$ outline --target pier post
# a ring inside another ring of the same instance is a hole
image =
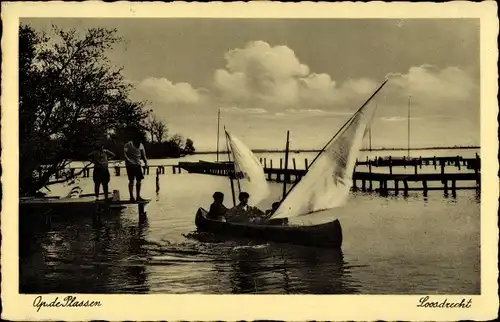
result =
[[[143,203],[138,203],[139,220],[141,220],[141,221],[146,219],[145,204]]]
[[[395,184],[394,182],[395,188],[395,195],[397,196],[399,192],[399,180],[395,180]]]
[[[308,170],[308,160],[309,159],[305,158],[305,169]]]
[[[268,168],[267,167],[267,160],[268,159],[264,158],[264,169]]]
[[[445,162],[442,160],[440,161],[441,171],[441,175],[444,175]]]
[[[362,179],[362,188],[361,188],[364,193],[366,190],[366,180],[364,179]]]
[[[456,180],[452,180],[451,184],[452,196],[455,197],[456,197]]]
[[[433,158],[433,163],[435,170],[437,168],[436,157],[435,155]]]
[[[392,158],[393,157],[389,156],[389,161],[388,159],[389,163],[389,170],[391,175],[393,174],[392,163]]]
[[[270,160],[270,167],[272,170],[273,167],[273,163],[271,158]]]
[[[414,174],[417,175],[418,174],[417,169],[418,168],[417,165],[417,160],[415,160],[414,163]]]
[[[263,159],[261,158],[259,158],[259,162],[260,162],[262,166],[263,163]]]
[[[293,169],[296,170],[296,162],[295,158],[292,159],[293,163]]]
[[[353,190],[354,192],[358,190],[356,182],[358,180],[354,179],[353,180],[352,192]]]
[[[283,160],[284,159],[280,158],[280,169],[283,169]]]
[[[475,159],[475,163],[473,163],[474,172],[476,177],[476,186],[480,187],[480,172],[479,174],[480,166],[480,159],[478,154],[476,152],[475,156],[476,160]]]
[[[427,197],[428,191],[427,185],[427,181],[425,180],[422,181],[423,187],[423,191],[424,197]]]
[[[447,196],[448,196],[448,182],[447,180],[443,180],[444,188],[444,195]]]
[[[422,167],[422,161],[423,163],[422,158],[420,155],[419,160],[419,164],[420,170]]]
[[[175,174],[176,174],[176,167],[174,164],[172,167],[172,173]]]
[[[404,167],[406,170],[406,165],[407,159],[406,161],[406,156],[403,156],[403,161]]]
[[[456,163],[455,163],[459,171],[461,170],[460,157],[461,156],[457,156],[456,159]]]
[[[408,196],[408,191],[409,189],[407,180],[403,180],[404,190],[404,196]]]
[[[156,173],[156,192],[157,194],[160,190],[159,176],[160,172],[160,168],[157,168]]]
[[[179,174],[181,174],[181,167],[180,166],[176,166],[179,168],[177,169]]]

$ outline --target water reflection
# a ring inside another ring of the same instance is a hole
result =
[[[106,214],[95,220],[88,214],[68,213],[52,217],[52,226],[45,226],[45,216],[22,214],[19,228],[20,288],[21,293],[46,292],[113,293],[202,293],[225,294],[229,293],[322,294],[350,294],[354,293],[401,294],[438,292],[478,294],[480,278],[479,262],[480,228],[480,189],[475,196],[472,191],[458,191],[458,198],[444,198],[441,191],[431,192],[425,197],[415,193],[381,198],[376,194],[353,194],[349,206],[334,214],[339,216],[346,233],[342,252],[281,244],[259,244],[227,240],[213,235],[189,234],[195,230],[193,205],[211,202],[211,193],[193,202],[193,186],[205,186],[219,178],[194,176],[189,180],[180,175],[168,177],[172,184],[162,187],[161,194],[147,206],[149,221],[138,220],[136,208],[129,207],[120,214]],[[327,220],[333,213],[317,220]],[[126,187],[126,176],[122,184]]]
[[[128,292],[121,286],[128,285],[135,292],[148,292],[148,281],[146,268],[142,265],[130,265],[127,260],[132,256],[141,256],[146,254],[144,247],[144,240],[147,228],[147,223],[130,222],[115,215],[108,214],[102,216],[97,220],[91,216],[60,218],[52,223],[51,227],[41,226],[25,218],[20,223],[20,293],[105,293]]]
[[[232,271],[230,275],[233,293],[283,293],[287,294],[300,293],[325,294],[347,294],[358,293],[355,284],[350,275],[348,265],[344,260],[342,252],[337,250],[298,246],[270,244],[263,248],[257,247],[241,248],[231,254],[232,263],[231,265]]]

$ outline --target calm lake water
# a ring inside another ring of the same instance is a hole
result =
[[[143,184],[143,196],[153,199],[146,209],[148,213],[148,222],[139,223],[136,206],[129,206],[120,214],[107,214],[98,222],[93,221],[91,216],[76,216],[69,214],[63,218],[53,218],[52,226],[47,227],[33,219],[23,219],[20,231],[20,293],[209,293],[214,294],[237,293],[268,293],[285,294],[306,293],[353,294],[480,294],[480,204],[474,190],[458,191],[456,198],[444,197],[442,192],[429,192],[427,199],[419,192],[410,192],[409,197],[397,196],[381,197],[376,194],[353,193],[345,206],[308,217],[294,219],[293,223],[312,224],[339,218],[343,227],[344,241],[341,252],[329,250],[269,243],[264,244],[246,241],[222,241],[206,235],[195,237],[191,235],[195,230],[194,216],[199,206],[209,207],[214,190],[223,191],[226,195],[226,205],[230,206],[230,188],[227,178],[185,173],[173,175],[169,172],[160,177],[161,190],[156,195],[154,175],[147,176]],[[119,177],[111,176],[111,189],[119,189],[122,198],[127,198],[127,177],[123,174]],[[92,179],[81,179],[78,183],[87,194],[93,191]],[[283,186],[272,183],[273,195],[269,198],[269,202],[279,198]],[[61,185],[52,188],[53,195],[66,194],[71,187]],[[207,158],[198,156],[194,160]]]

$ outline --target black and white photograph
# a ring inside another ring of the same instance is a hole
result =
[[[369,304],[371,296],[406,296],[408,309],[432,320],[435,315],[467,318],[471,312],[498,313],[496,255],[498,230],[497,47],[498,22],[495,3],[463,3],[438,6],[435,13],[415,4],[415,17],[410,16],[413,4],[408,3],[404,12],[386,3],[386,18],[365,7],[357,14],[331,4],[331,17],[313,4],[307,4],[318,16],[300,16],[305,4],[272,4],[277,15],[259,14],[266,4],[236,3],[233,14],[221,15],[208,4],[183,3],[177,16],[174,3],[142,8],[140,3],[117,10],[123,3],[103,3],[102,11],[89,9],[91,4],[77,3],[70,14],[52,14],[49,4],[43,14],[17,9],[10,37],[3,36],[2,47],[12,46],[2,65],[11,64],[8,77],[2,67],[2,275],[25,300],[26,308],[17,308],[31,318],[110,311],[116,304],[107,301],[107,295],[121,295],[133,305],[137,295],[148,295],[164,306],[163,295],[238,295],[218,309],[218,313],[247,304],[242,295],[253,295],[242,312],[260,312],[273,305],[266,295],[280,295],[277,307],[306,306],[295,295],[322,296],[322,303],[354,303],[359,296]],[[418,319],[402,315],[383,315],[394,308],[369,309],[374,318]],[[7,251],[15,274],[10,278],[3,265]],[[144,306],[138,317],[162,317]],[[196,306],[192,299],[182,307]]]

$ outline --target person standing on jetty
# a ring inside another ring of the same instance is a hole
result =
[[[143,141],[143,136],[139,129],[135,128],[131,130],[132,140],[128,142],[124,145],[124,154],[127,172],[129,183],[128,187],[130,196],[130,201],[134,202],[137,201],[144,201],[140,194],[141,188],[141,182],[144,177],[142,170],[141,165],[140,159],[142,158],[146,167],[147,167],[147,159],[145,149],[141,141]],[[133,195],[133,191],[134,179],[136,180],[136,199]]]
[[[96,144],[96,150],[92,151],[89,155],[91,162],[94,163],[93,179],[95,188],[95,194],[96,200],[99,199],[100,186],[102,183],[103,189],[105,202],[109,201],[108,189],[108,185],[110,180],[110,175],[108,167],[108,158],[112,158],[116,155],[114,153],[104,148],[104,144],[100,142]]]

